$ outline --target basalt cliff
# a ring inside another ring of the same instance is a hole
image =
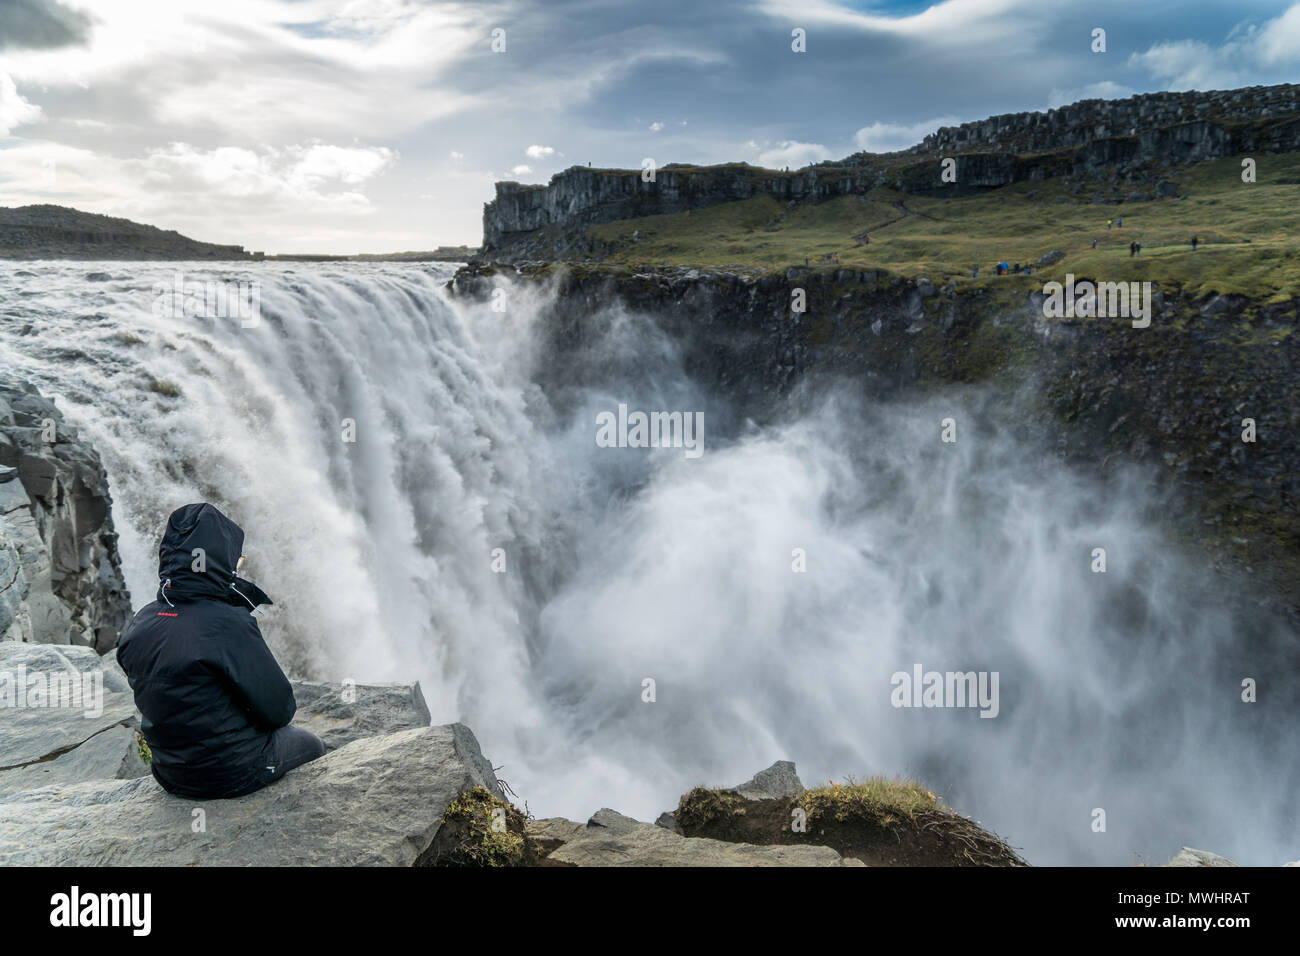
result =
[[[1300,151],[1300,85],[1291,84],[1226,91],[1145,94],[1118,100],[1087,100],[1049,111],[1008,114],[938,130],[913,148],[890,154],[859,153],[785,173],[738,163],[706,167],[672,164],[648,171],[572,167],[553,176],[547,185],[496,184],[496,197],[483,208],[483,262],[581,258],[594,250],[580,238],[587,225],[669,214],[767,195],[784,201],[815,202],[886,186],[909,194],[962,195],[1055,176],[1104,177],[1110,189],[1102,200],[1121,204],[1128,196],[1161,195],[1156,167],[1200,162],[1251,152],[1264,154]],[[941,160],[955,159],[954,182],[942,179]]]

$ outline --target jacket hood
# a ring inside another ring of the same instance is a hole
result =
[[[243,547],[244,531],[210,503],[196,503],[183,506],[172,513],[161,541],[159,551],[160,596],[165,602],[175,597],[209,597],[250,606],[250,610],[261,604],[273,603],[259,587],[236,576],[236,569]]]

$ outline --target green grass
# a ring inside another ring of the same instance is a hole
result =
[[[437,836],[421,863],[426,865],[490,867],[533,865],[536,861],[536,849],[527,838],[524,815],[479,785],[465,790],[445,810]],[[499,810],[504,827],[497,827],[494,812]]]
[[[630,266],[661,265],[779,269],[806,264],[833,269],[836,253],[841,268],[875,268],[906,277],[924,275],[935,281],[956,278],[977,285],[1024,282],[1027,288],[1067,274],[1102,276],[1113,281],[1151,280],[1163,286],[1178,285],[1193,293],[1247,293],[1261,303],[1287,298],[1300,288],[1300,160],[1300,153],[1258,157],[1258,183],[1241,183],[1239,157],[1163,171],[1189,198],[1114,205],[1093,204],[1092,195],[1123,196],[1132,191],[1153,192],[1152,187],[1111,186],[1103,181],[1086,181],[1080,194],[1072,191],[1080,180],[1058,179],[1020,183],[965,198],[928,198],[883,189],[815,204],[787,204],[767,196],[671,215],[646,217],[592,226],[586,234],[611,246],[609,261]],[[1059,249],[1067,254],[1061,263],[1035,270],[1033,277],[998,277],[992,273],[997,260],[1036,264],[1045,253]],[[1130,259],[1128,245],[1133,239],[1143,243],[1141,257]],[[1125,227],[1107,230],[1105,220],[1122,218]],[[912,215],[903,215],[892,203],[901,198]],[[870,245],[856,244],[854,236],[867,231]],[[1193,253],[1188,240],[1198,234],[1202,247]],[[980,266],[980,279],[969,279],[975,264]]]
[[[915,821],[920,815],[936,811],[952,812],[942,805],[934,794],[916,780],[875,776],[860,782],[851,777],[846,784],[831,782],[822,787],[806,790],[801,800],[811,818],[830,818],[842,821],[847,819],[862,818],[872,819],[884,826],[900,820]]]

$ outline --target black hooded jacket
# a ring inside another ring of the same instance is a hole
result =
[[[169,791],[186,797],[218,797],[242,791],[266,769],[271,731],[290,723],[297,709],[292,687],[272,655],[251,612],[271,600],[259,588],[235,575],[244,539],[243,531],[216,508],[207,503],[185,505],[171,515],[159,549],[159,597],[136,614],[119,641],[116,657],[126,672],[142,717],[142,732],[152,751],[152,775]]]

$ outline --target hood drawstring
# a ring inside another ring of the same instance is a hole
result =
[[[170,579],[166,579],[161,590],[162,595],[164,599],[169,606],[174,607],[175,605],[171,602],[166,593],[166,589],[170,587]]]
[[[257,606],[235,587],[234,582],[231,581],[230,588],[246,602],[255,613],[257,609]]]

